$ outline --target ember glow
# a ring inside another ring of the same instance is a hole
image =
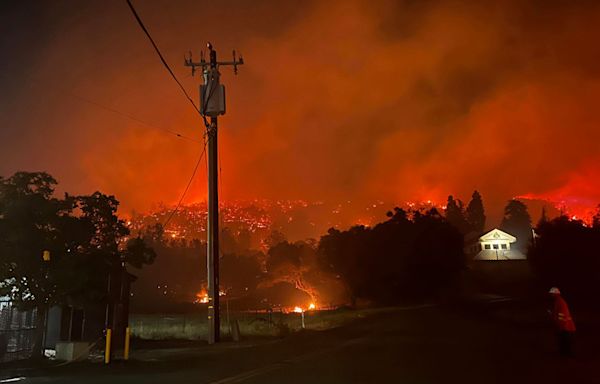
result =
[[[309,303],[306,307],[300,306],[296,306],[292,308],[285,310],[284,311],[284,312],[303,313],[307,311],[312,311],[317,310],[317,307],[315,303]]]
[[[543,2],[543,13],[534,1],[470,2],[308,1],[217,2],[141,2],[139,7],[166,57],[193,96],[200,81],[178,63],[191,48],[196,56],[200,41],[211,39],[224,53],[236,47],[248,61],[239,76],[223,72],[228,94],[228,113],[223,118],[220,138],[223,200],[266,198],[312,201],[444,201],[449,194],[466,198],[475,188],[483,194],[489,215],[498,217],[506,201],[515,196],[534,196],[566,205],[569,212],[582,218],[600,202],[600,135],[597,102],[600,98],[600,73],[597,69],[600,55],[600,2]],[[12,54],[0,63],[0,99],[1,176],[20,170],[47,170],[59,180],[61,188],[77,194],[98,190],[118,196],[124,212],[150,210],[162,201],[169,207],[179,199],[202,146],[153,127],[170,130],[201,141],[201,122],[166,74],[142,35],[133,27],[128,10],[118,3],[92,2],[71,6],[42,2],[30,13],[29,5],[18,2],[0,15],[0,23],[11,38],[0,40],[1,50]],[[207,196],[202,166],[185,203],[201,203]],[[217,15],[198,24],[196,15],[208,12]],[[28,25],[28,33],[12,33],[24,25]],[[254,221],[257,230],[271,223]],[[152,126],[126,118],[125,113]],[[75,70],[64,61],[78,62]],[[95,104],[122,112],[116,114]]]
[[[200,303],[204,304],[209,302],[209,299],[208,292],[206,289],[202,289],[201,291],[196,294],[196,298],[194,302],[195,303]]]
[[[196,292],[196,297],[194,301],[194,303],[199,304],[205,304],[209,302],[209,298],[208,291],[206,288],[202,288],[197,294]],[[222,290],[219,291],[219,296],[222,297],[222,296],[226,296],[226,292]]]

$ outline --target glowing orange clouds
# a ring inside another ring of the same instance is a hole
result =
[[[296,198],[324,200],[444,201],[449,193],[467,199],[475,188],[482,193],[487,210],[498,213],[507,199],[517,196],[533,196],[580,204],[585,211],[600,202],[599,112],[600,76],[597,65],[600,54],[600,10],[592,2],[543,4],[508,1],[493,4],[454,2],[267,2],[232,4],[168,4],[140,3],[139,10],[176,73],[195,97],[200,80],[181,65],[183,54],[211,39],[224,59],[234,47],[243,53],[247,62],[236,77],[227,69],[222,70],[228,97],[228,112],[221,120],[222,198]],[[159,126],[201,139],[202,124],[165,72],[128,13],[121,6],[88,6],[76,17],[64,14],[34,28],[47,28],[42,50],[34,50],[39,63],[30,74],[48,84],[35,87],[36,100],[44,100],[29,110],[14,108],[4,114],[3,126],[19,128],[4,141],[2,174],[20,169],[46,169],[56,175],[67,191],[88,192],[98,189],[117,195],[126,209],[144,210],[159,202],[176,203],[201,150],[200,146],[151,129],[50,90],[55,84]],[[204,201],[206,186],[203,163],[186,201]],[[10,93],[16,106],[26,103],[34,92],[23,87]],[[215,16],[201,22],[197,18],[205,6]],[[21,53],[24,63],[32,60],[28,53]]]

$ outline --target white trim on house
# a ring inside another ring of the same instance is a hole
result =
[[[492,260],[496,261],[509,260],[525,260],[526,256],[516,249],[515,249],[510,246],[518,240],[513,236],[499,229],[495,228],[481,236],[471,249],[471,253],[475,255],[473,259],[476,260]]]

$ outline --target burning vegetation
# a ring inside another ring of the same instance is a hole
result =
[[[462,239],[458,231],[435,210],[407,212],[398,208],[388,220],[373,227],[355,226],[346,231],[332,229],[319,240],[290,242],[281,238],[265,252],[245,249],[238,243],[226,245],[221,260],[221,286],[228,306],[239,309],[271,309],[286,312],[297,310],[307,311],[354,303],[359,299],[371,301],[396,301],[408,296],[433,294],[461,268],[462,252]],[[160,236],[153,245],[160,255],[155,264],[140,276],[136,286],[137,304],[147,303],[156,306],[154,290],[147,291],[148,286],[156,287],[155,279],[171,280],[160,285],[171,287],[167,293],[160,295],[161,299],[171,302],[205,304],[208,298],[205,286],[205,247],[199,242],[165,242]]]
[[[290,312],[329,308],[347,304],[354,304],[359,300],[374,303],[387,303],[435,297],[452,289],[465,262],[463,237],[479,235],[488,225],[481,195],[476,190],[468,204],[451,195],[443,206],[429,201],[422,204],[406,203],[407,210],[398,207],[387,213],[387,220],[376,224],[351,226],[346,230],[331,228],[317,240],[289,241],[281,231],[274,229],[260,241],[251,241],[248,230],[224,228],[221,233],[220,284],[226,305],[235,310],[256,310]],[[185,310],[185,305],[194,305],[199,308],[209,300],[206,290],[206,246],[202,241],[170,236],[157,224],[141,230],[141,235],[148,240],[159,255],[154,264],[143,272],[134,286],[135,296],[133,306],[135,310],[153,310],[160,306],[170,310]],[[499,227],[521,239],[515,246],[525,254],[531,239],[532,220],[524,203],[513,198],[506,205]],[[291,203],[285,207],[289,215],[295,208]],[[311,204],[301,204],[302,210]],[[380,209],[379,205],[373,205],[372,209]],[[548,220],[543,212],[541,220]]]

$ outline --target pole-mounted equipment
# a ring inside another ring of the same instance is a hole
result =
[[[209,60],[205,61],[203,51],[200,62],[193,62],[191,52],[189,57],[185,58],[184,65],[192,68],[192,75],[194,75],[197,67],[202,69],[203,83],[200,87],[200,102],[199,111],[204,118],[210,117],[210,122],[207,126],[208,164],[208,214],[207,237],[208,304],[208,341],[210,345],[220,341],[219,290],[219,241],[218,168],[217,119],[219,115],[225,114],[225,88],[220,82],[219,66],[233,66],[234,71],[237,75],[237,66],[244,64],[242,56],[237,59],[235,50],[233,53],[233,61],[217,61],[217,53],[210,42],[206,45],[209,51]]]

